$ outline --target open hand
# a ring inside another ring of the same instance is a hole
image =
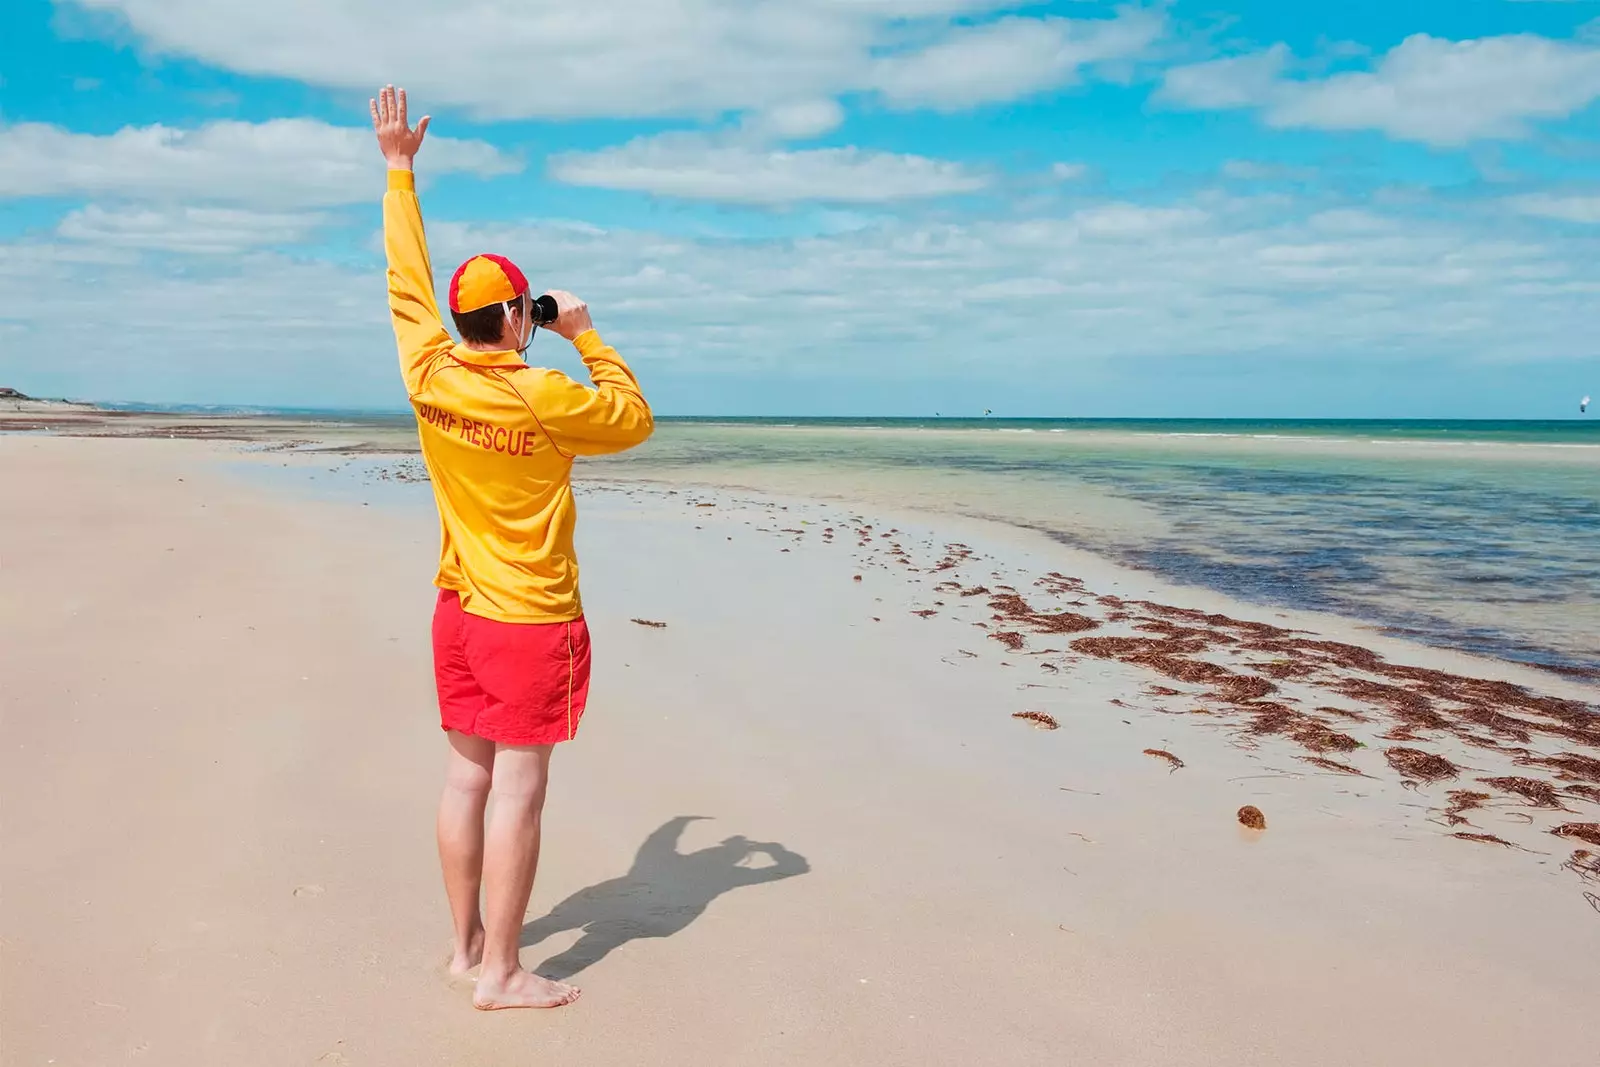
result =
[[[407,119],[407,103],[405,90],[388,85],[381,90],[377,98],[369,101],[372,122],[380,148],[390,169],[399,170],[412,170],[414,157],[421,145],[431,116],[423,116],[414,131],[409,127]]]

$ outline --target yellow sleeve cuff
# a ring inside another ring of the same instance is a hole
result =
[[[415,177],[412,170],[388,169],[387,188],[392,191],[415,191]]]
[[[606,348],[605,344],[595,329],[591,328],[574,338],[573,343],[581,356],[588,356]]]

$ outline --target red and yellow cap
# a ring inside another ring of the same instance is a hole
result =
[[[448,302],[450,310],[457,313],[464,313],[517,298],[529,289],[526,278],[516,265],[504,257],[492,254],[480,254],[465,261],[455,272],[450,282]]]

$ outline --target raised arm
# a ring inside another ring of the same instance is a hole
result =
[[[453,348],[453,341],[443,327],[437,303],[420,207],[415,191],[413,165],[431,118],[424,116],[413,131],[408,125],[406,92],[387,85],[370,104],[373,126],[388,167],[388,185],[383,201],[384,231],[390,311],[398,346],[401,370],[409,395],[417,395],[429,367]]]

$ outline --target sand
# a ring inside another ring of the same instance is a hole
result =
[[[444,750],[432,702],[427,643],[436,526],[425,485],[396,484],[394,469],[180,440],[72,439],[0,436],[0,694],[0,1059],[9,1064],[967,1063],[1206,1064],[1591,1064],[1600,1032],[1600,921],[1551,826],[1600,818],[1600,804],[1564,794],[1566,814],[1530,808],[1502,792],[1465,827],[1441,819],[1450,790],[1516,771],[1511,757],[1432,733],[1418,744],[1465,767],[1459,780],[1408,789],[1388,766],[1376,721],[1349,727],[1366,748],[1325,754],[1364,771],[1355,779],[1301,762],[1307,750],[1278,735],[1246,741],[1225,713],[1189,715],[1189,688],[1132,664],[1081,655],[1029,656],[1085,635],[1030,635],[1019,653],[988,637],[988,598],[934,590],[940,580],[1015,584],[1036,605],[1048,598],[1020,577],[1059,569],[1106,593],[1308,627],[1420,666],[1515,681],[1570,700],[1594,694],[1539,674],[1379,639],[1350,624],[1250,609],[968,521],[859,516],[905,545],[907,559],[847,532],[842,506],[676,487],[585,485],[579,543],[598,674],[579,740],[558,750],[524,962],[585,986],[583,1001],[556,1012],[477,1014],[442,974],[449,932],[430,826]],[[945,543],[959,539],[975,558],[934,576]],[[1463,830],[1501,835],[1517,850],[1451,837]],[[1245,804],[1265,813],[1265,833],[1238,825]],[[1057,719],[1054,731],[1012,717],[1029,709]]]

